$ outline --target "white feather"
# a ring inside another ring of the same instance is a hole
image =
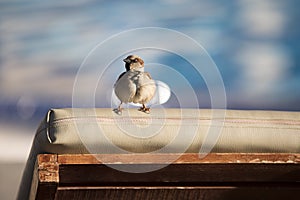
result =
[[[156,91],[153,98],[150,100],[149,104],[152,105],[156,105],[154,104],[160,105],[166,103],[169,99],[171,95],[171,91],[168,85],[165,83],[161,81],[155,80],[156,87]]]

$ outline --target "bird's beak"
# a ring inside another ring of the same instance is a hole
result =
[[[122,60],[126,63],[130,63],[132,61],[128,58],[126,58]]]

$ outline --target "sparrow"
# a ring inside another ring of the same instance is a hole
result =
[[[119,100],[121,101],[117,109],[115,110],[118,114],[122,112],[121,104],[126,103],[135,103],[142,104],[142,107],[138,110],[146,113],[150,113],[150,107],[146,107],[146,103],[148,103],[153,97],[155,93],[156,89],[156,85],[150,74],[150,73],[144,71],[144,62],[139,56],[135,55],[130,55],[123,60],[125,63],[125,67],[126,71],[121,74],[118,78],[114,86],[114,91]]]

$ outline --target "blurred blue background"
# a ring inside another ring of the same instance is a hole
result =
[[[98,43],[119,32],[134,28],[154,26],[173,29],[188,35],[199,43],[205,48],[216,64],[223,78],[227,96],[227,108],[232,109],[262,109],[300,111],[300,53],[299,2],[295,0],[236,0],[232,1],[212,0],[208,1],[204,0],[185,1],[177,0],[145,1],[103,1],[81,0],[40,1],[36,0],[25,1],[17,0],[0,0],[0,7],[0,187],[0,199],[7,199],[14,198],[23,165],[29,150],[34,132],[39,122],[48,109],[54,107],[72,107],[72,93],[74,80],[81,63],[86,56]],[[173,66],[183,62],[172,55],[160,56],[157,61]],[[209,107],[209,98],[204,91],[204,95],[199,107],[205,108]],[[192,85],[199,94],[206,88],[201,85]],[[8,169],[16,171],[4,184]],[[168,106],[172,108],[172,100]],[[191,80],[191,84],[196,83]]]

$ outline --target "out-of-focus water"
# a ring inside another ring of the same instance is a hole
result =
[[[299,59],[299,29],[298,22],[299,16],[296,6],[299,2],[291,0],[287,1],[256,0],[252,1],[244,0],[228,2],[222,1],[170,1],[166,0],[149,2],[145,1],[134,2],[116,1],[53,1],[49,2],[33,1],[0,1],[0,48],[1,52],[0,63],[0,102],[1,118],[7,118],[26,121],[38,118],[50,107],[59,107],[72,106],[72,89],[77,70],[85,57],[93,47],[110,36],[129,29],[150,26],[154,26],[173,29],[188,35],[202,45],[208,52],[216,64],[221,73],[226,89],[228,108],[239,109],[264,109],[287,110],[300,110]],[[205,85],[194,83],[192,72],[187,71],[185,76],[189,80],[200,98],[209,99],[209,94],[203,92]],[[175,55],[167,55],[156,58],[157,62],[177,67],[181,60]],[[210,107],[209,101],[200,101],[200,107]],[[120,69],[115,70],[116,75],[123,70],[123,64],[120,59]],[[126,45],[130,48],[130,41],[123,41]],[[97,106],[109,106],[104,103]],[[168,107],[174,106],[169,103]]]

